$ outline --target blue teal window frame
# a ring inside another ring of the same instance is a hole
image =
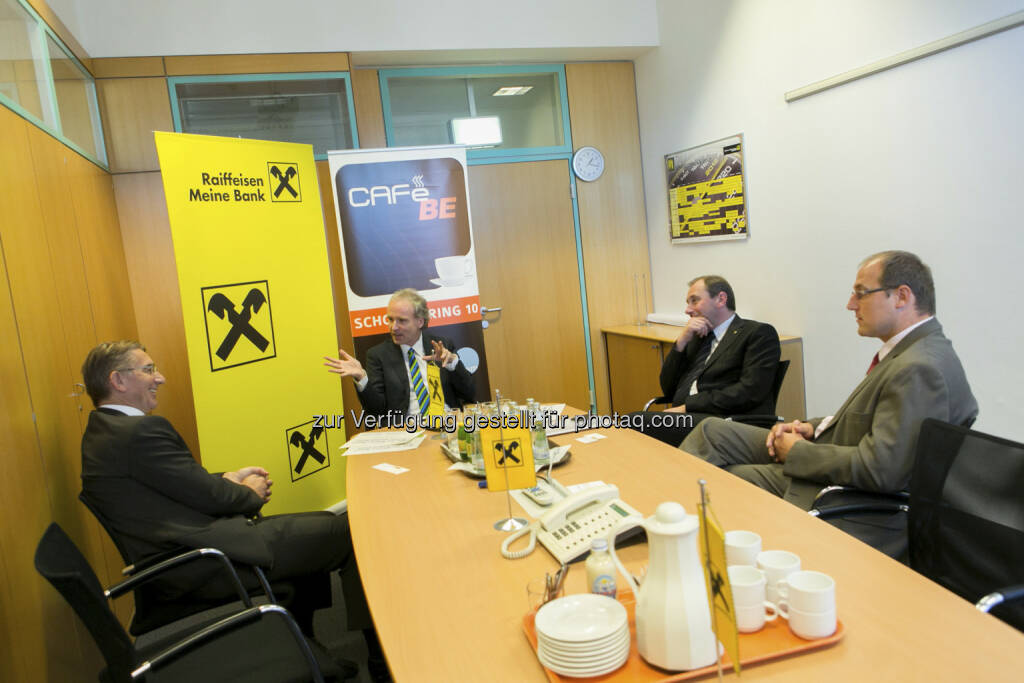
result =
[[[84,66],[59,37],[25,0],[16,0],[35,22],[43,52],[44,75],[46,82],[54,124],[51,125],[9,98],[0,93],[0,103],[93,163],[109,171],[102,120],[98,107],[98,93],[96,89],[94,76]],[[92,85],[93,97],[90,101],[90,111],[100,123],[96,143],[98,156],[88,152],[63,134],[59,107],[46,38],[51,38]]]
[[[259,81],[320,80],[343,80],[346,85],[346,102],[353,145],[352,149],[359,149],[358,132],[354,104],[350,72],[296,72],[294,73],[245,74],[230,74],[199,76],[184,76],[168,77],[167,82],[175,132],[183,132],[176,88],[177,84],[246,82]],[[327,154],[313,154],[316,161],[328,160]]]
[[[564,159],[572,158],[572,142],[564,64],[531,64],[525,65],[380,69],[378,75],[387,146],[395,146],[394,133],[388,78],[446,77],[499,76],[503,74],[548,73],[557,74],[561,108],[563,144],[558,146],[498,149],[467,149],[467,164],[471,165]]]

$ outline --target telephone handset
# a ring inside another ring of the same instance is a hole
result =
[[[538,539],[560,563],[568,563],[588,552],[593,538],[605,537],[616,528],[623,519],[632,516],[643,518],[639,512],[618,498],[618,489],[613,485],[600,485],[572,494],[552,506],[550,510],[525,528],[505,539],[502,545],[502,555],[510,560],[524,557],[532,552]],[[509,547],[513,542],[527,533],[531,534],[528,545],[520,551],[510,551]]]

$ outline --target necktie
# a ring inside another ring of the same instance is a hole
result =
[[[687,398],[690,394],[692,385],[700,376],[703,372],[713,344],[715,337],[713,333],[709,333],[704,339],[688,371],[681,382],[677,386],[677,390],[673,400],[674,405],[685,404]]]
[[[866,374],[869,374],[879,362],[879,357],[877,352],[873,357]]]
[[[408,351],[408,360],[413,389],[420,408],[420,413],[425,414],[430,403],[429,396],[426,389],[414,350],[411,347]]]

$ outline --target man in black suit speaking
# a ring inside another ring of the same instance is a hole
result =
[[[454,344],[449,340],[433,335],[426,331],[430,314],[426,301],[416,290],[406,288],[395,292],[388,303],[387,318],[392,339],[374,346],[367,352],[366,367],[344,350],[339,350],[340,358],[324,357],[330,372],[355,380],[359,399],[365,412],[377,415],[394,414],[400,417],[425,415],[431,398],[428,392],[428,363],[433,362],[440,366],[439,375],[445,406],[459,409],[463,404],[474,400],[474,378],[452,350]]]
[[[91,413],[82,440],[82,494],[107,521],[134,562],[167,551],[214,546],[237,562],[264,567],[270,581],[288,581],[295,586],[295,597],[289,607],[303,631],[312,636],[312,611],[331,604],[329,572],[340,569],[350,629],[363,629],[373,655],[381,656],[355,562],[347,516],[323,511],[252,518],[271,497],[272,482],[268,470],[254,466],[220,474],[209,473],[194,459],[184,441],[166,418],[149,414],[157,407],[157,392],[165,380],[141,344],[130,340],[100,344],[89,353],[82,367],[84,384],[97,409]],[[156,587],[161,600],[210,601],[234,599],[232,587],[218,576],[221,570],[204,562],[186,566]],[[254,575],[244,579],[254,588],[258,587]]]
[[[773,410],[771,391],[780,358],[780,345],[777,332],[771,325],[741,318],[735,312],[735,297],[729,282],[716,274],[691,279],[686,297],[686,311],[690,319],[663,363],[659,379],[663,395],[671,398],[672,406],[661,413],[643,412],[645,434],[677,447],[693,426],[709,415],[767,413]]]

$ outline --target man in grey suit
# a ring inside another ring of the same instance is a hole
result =
[[[218,548],[234,561],[264,567],[270,581],[288,581],[295,590],[289,607],[303,631],[311,636],[313,611],[331,603],[329,572],[340,571],[350,629],[362,629],[367,638],[373,668],[375,656],[386,673],[355,562],[347,517],[324,511],[255,517],[271,496],[272,481],[267,470],[253,466],[219,474],[210,473],[195,461],[184,441],[166,418],[149,414],[157,407],[157,391],[165,380],[141,344],[130,340],[100,344],[90,352],[82,367],[83,380],[96,409],[90,415],[82,441],[82,496],[101,514],[134,562],[162,552],[208,547]],[[154,587],[160,601],[204,602],[234,599],[233,589],[212,563],[191,563],[174,572]],[[243,577],[252,589],[259,587],[252,575]]]
[[[868,369],[867,375],[833,416],[778,425],[769,430],[711,419],[701,422],[679,448],[721,467],[807,510],[818,490],[827,485],[849,485],[872,492],[896,492],[908,487],[920,424],[927,417],[958,424],[974,419],[979,411],[957,355],[935,317],[935,292],[930,270],[914,253],[887,250],[862,261],[846,308],[855,312],[859,335],[880,338],[883,343]]]

